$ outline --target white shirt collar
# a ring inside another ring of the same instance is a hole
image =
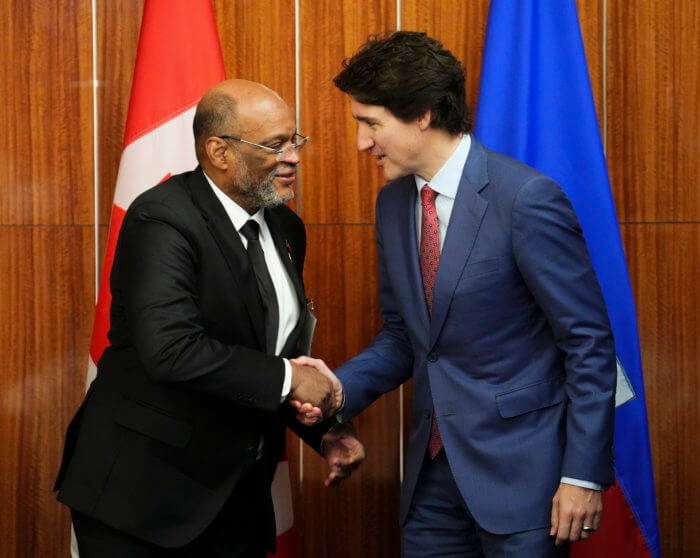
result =
[[[450,157],[433,177],[429,184],[431,188],[441,195],[454,199],[460,182],[469,152],[471,144],[471,138],[470,134],[464,134],[459,144],[456,149]],[[420,176],[414,175],[419,194],[423,186],[429,183]]]
[[[265,228],[264,213],[263,209],[258,210],[255,214],[251,215],[220,189],[215,184],[203,169],[202,171],[207,181],[222,204],[233,225],[238,232],[250,218],[254,220],[260,225],[261,230]]]

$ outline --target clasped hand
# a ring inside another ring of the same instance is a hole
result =
[[[306,426],[310,426],[334,414],[342,404],[343,398],[342,384],[322,360],[304,357],[289,360],[292,366],[292,377],[291,388],[288,401],[297,410],[297,419]]]

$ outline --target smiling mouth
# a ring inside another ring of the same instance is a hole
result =
[[[286,185],[290,185],[295,181],[296,177],[296,171],[290,171],[292,172],[277,173],[274,179],[277,180]]]

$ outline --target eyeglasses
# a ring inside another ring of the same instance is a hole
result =
[[[295,133],[290,144],[278,149],[254,143],[237,137],[226,135],[218,136],[219,138],[232,140],[240,142],[268,151],[268,152],[277,154],[276,160],[280,161],[286,158],[291,152],[293,150],[298,154],[309,139],[309,137],[296,133]]]

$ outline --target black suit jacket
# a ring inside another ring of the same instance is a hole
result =
[[[261,527],[270,546],[274,545],[274,518],[269,487],[285,442],[285,421],[317,448],[321,429],[301,431],[287,406],[279,405],[285,367],[280,357],[266,354],[263,310],[255,278],[239,236],[200,168],[174,177],[138,197],[128,209],[119,235],[110,281],[112,295],[110,344],[98,364],[98,373],[78,413],[69,426],[63,460],[56,484],[61,502],[121,531],[165,547],[179,547],[193,540],[211,523],[238,483],[256,463],[260,439],[264,437],[262,462],[267,483],[260,496],[267,519]],[[305,254],[305,228],[299,217],[284,205],[265,212],[265,217],[281,258],[294,285],[302,317],[285,345],[284,356],[294,356],[306,312],[302,273]]]

